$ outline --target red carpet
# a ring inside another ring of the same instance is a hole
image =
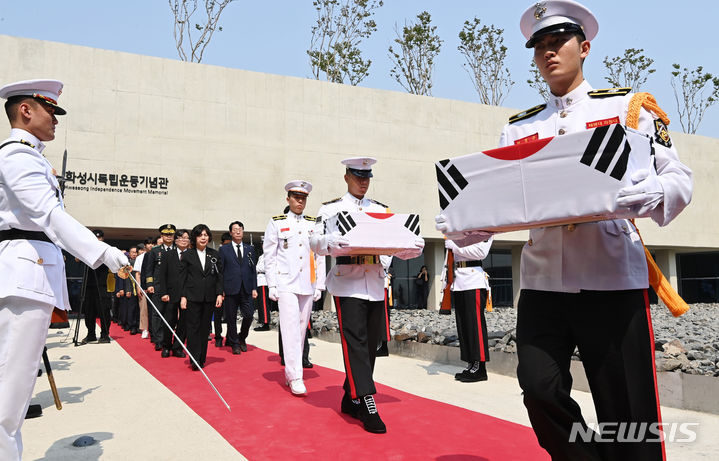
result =
[[[172,357],[163,360],[148,341],[121,331],[112,335],[130,356],[173,392],[216,430],[243,455],[251,460],[285,459],[456,460],[545,460],[549,458],[539,446],[531,429],[523,426],[379,385],[376,399],[382,417],[388,428],[387,434],[378,435],[364,432],[359,421],[340,413],[339,409],[344,373],[317,366],[304,372],[309,395],[305,399],[292,396],[284,382],[284,373],[277,355],[248,345],[248,352],[235,357],[227,346],[219,349],[210,342],[205,371],[232,408],[228,411],[199,372],[189,371],[189,360]],[[380,357],[377,366],[384,366]]]

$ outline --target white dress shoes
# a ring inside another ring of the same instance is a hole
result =
[[[292,394],[300,396],[302,395],[306,395],[307,391],[302,379],[296,379],[292,380],[287,383],[290,388]]]

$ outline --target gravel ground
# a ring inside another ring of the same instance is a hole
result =
[[[689,312],[678,318],[674,318],[665,306],[651,305],[656,347],[657,371],[674,371],[700,375],[719,376],[719,304],[692,304]],[[459,347],[454,312],[450,315],[440,315],[437,311],[425,310],[398,310],[392,309],[390,313],[391,332],[393,339],[403,341],[413,341]],[[516,349],[515,335],[516,317],[516,309],[504,307],[486,313],[490,350],[514,353]],[[337,321],[335,312],[325,311],[314,311],[312,318],[313,332],[328,331],[337,332]],[[574,359],[579,360],[576,350]]]

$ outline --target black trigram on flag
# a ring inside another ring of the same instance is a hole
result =
[[[355,222],[350,215],[350,212],[346,211],[342,211],[337,214],[338,224],[338,228],[342,236],[346,234],[356,226]]]
[[[449,158],[435,163],[437,179],[439,184],[439,194],[440,208],[443,210],[448,206],[450,201],[456,198],[460,191],[464,189],[469,184],[464,177],[454,165],[451,165]]]
[[[409,215],[405,223],[404,222],[404,227],[408,229],[415,234],[418,235],[420,234],[419,217],[417,214],[409,214]]]
[[[621,151],[615,164],[610,174],[611,177],[617,180],[621,180],[627,170],[627,166],[631,149],[624,128],[618,124],[613,124],[596,128],[580,160],[581,163],[591,167],[606,138],[606,143],[594,168],[598,171],[605,173],[616,156]]]

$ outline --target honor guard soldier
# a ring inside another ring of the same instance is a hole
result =
[[[55,139],[56,116],[67,112],[56,104],[64,84],[56,80],[27,80],[0,87],[0,97],[6,99],[5,108],[11,127],[10,136],[0,144],[0,290],[0,460],[15,461],[21,459],[23,446],[21,434],[21,426],[30,402],[54,307],[70,310],[62,248],[94,269],[104,263],[113,273],[129,263],[124,253],[98,240],[93,233],[73,218],[65,211],[55,171],[42,153],[46,142]]]
[[[664,459],[664,442],[652,442],[652,432],[643,428],[661,422],[654,364],[654,345],[647,291],[648,273],[645,251],[636,227],[628,220],[620,219],[533,229],[521,255],[521,289],[518,305],[517,341],[518,345],[518,377],[531,422],[540,444],[555,459]],[[590,52],[591,42],[598,32],[598,21],[584,5],[569,0],[550,0],[532,4],[521,17],[520,28],[534,54],[534,61],[552,93],[546,103],[512,117],[501,133],[500,148],[533,139],[547,138],[618,123],[638,129],[654,141],[656,175],[642,169],[631,176],[634,185],[623,188],[618,195],[617,206],[633,208],[639,217],[649,217],[662,227],[668,224],[690,203],[693,188],[691,172],[679,159],[666,128],[669,119],[649,93],[632,94],[630,88],[596,90],[583,78],[583,62]],[[571,397],[570,360],[576,346],[579,351],[592,393],[599,423],[640,425],[638,441],[602,443],[570,441],[570,434],[578,428],[588,429],[579,407]]]
[[[259,256],[256,267],[258,290],[258,305],[257,309],[258,315],[258,321],[259,325],[252,330],[254,331],[270,331],[271,313],[271,303],[275,301],[269,300],[267,284],[265,273],[264,254]]]
[[[486,363],[489,359],[489,348],[487,334],[487,327],[484,312],[486,308],[489,284],[482,266],[482,260],[486,258],[489,253],[493,240],[491,236],[487,241],[477,243],[463,247],[459,247],[451,240],[445,240],[445,246],[448,251],[452,251],[454,257],[453,267],[444,267],[445,271],[454,270],[452,285],[444,288],[451,290],[455,312],[457,329],[460,346],[460,357],[462,361],[468,362],[468,367],[462,372],[455,374],[455,379],[462,382],[474,382],[487,380]],[[442,279],[447,280],[444,275]]]
[[[165,224],[159,227],[162,243],[152,248],[146,255],[143,261],[142,273],[146,286],[146,291],[157,309],[151,309],[148,313],[151,319],[150,333],[151,339],[155,346],[155,351],[164,351],[164,349],[168,349],[172,342],[172,334],[160,317],[159,311],[166,320],[172,317],[168,310],[173,307],[162,301],[161,297],[155,291],[155,284],[159,277],[159,268],[163,261],[163,257],[166,252],[170,250],[174,250],[174,239],[177,227],[173,224]]]
[[[327,290],[334,296],[340,330],[346,375],[343,387],[344,393],[341,403],[341,411],[362,421],[366,431],[374,433],[386,433],[386,427],[379,415],[373,395],[377,392],[372,378],[377,349],[386,320],[384,283],[386,270],[392,260],[389,256],[360,255],[356,256],[339,256],[327,279]],[[311,239],[312,249],[319,255],[330,255],[334,250],[350,242],[338,232],[325,234],[324,221],[341,211],[358,212],[389,212],[388,207],[379,202],[366,197],[376,159],[368,157],[347,158],[341,162],[346,168],[344,178],[348,191],[344,196],[324,203],[320,209],[314,234]],[[410,259],[420,255],[425,243],[419,236],[415,243],[416,248],[397,255],[400,259]]]
[[[303,214],[312,185],[308,181],[294,180],[284,185],[290,210],[285,214],[272,217],[264,234],[263,253],[269,298],[278,302],[284,356],[286,381],[293,395],[306,395],[307,391],[303,381],[303,347],[314,300],[319,299],[324,288],[325,273],[324,258],[316,258],[310,247],[310,239],[314,231],[316,218]]]

